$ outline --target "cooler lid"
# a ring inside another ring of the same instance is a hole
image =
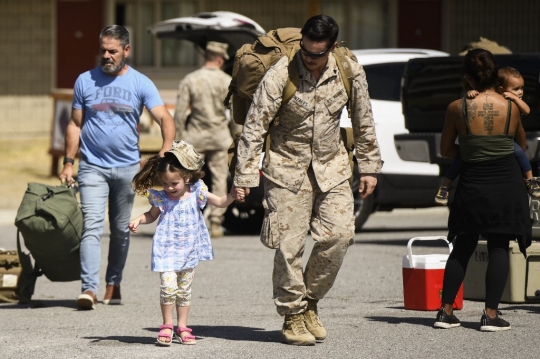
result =
[[[449,255],[443,254],[428,254],[424,255],[412,255],[412,261],[414,264],[414,266],[412,265],[408,255],[404,255],[402,260],[402,264],[403,268],[428,269],[444,269]]]

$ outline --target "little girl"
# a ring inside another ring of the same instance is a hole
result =
[[[202,209],[207,203],[219,207],[225,207],[232,203],[235,197],[230,193],[225,196],[219,197],[209,192],[206,185],[201,179],[205,174],[201,170],[204,163],[202,156],[194,150],[193,146],[183,141],[174,141],[173,148],[162,157],[157,156],[151,157],[145,165],[133,179],[134,188],[137,193],[146,195],[151,205],[150,210],[131,221],[129,227],[132,232],[136,233],[140,224],[147,224],[159,219],[153,239],[151,270],[160,272],[161,283],[160,300],[163,320],[157,340],[158,345],[170,346],[173,334],[181,344],[196,344],[196,338],[187,324],[191,295],[191,286],[194,274],[194,269],[200,260],[213,260],[213,251],[208,230],[203,217]],[[173,331],[173,304],[176,304],[177,314],[177,329]],[[161,191],[150,189],[154,184],[154,179],[160,180],[163,187]]]

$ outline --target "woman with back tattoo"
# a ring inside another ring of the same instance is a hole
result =
[[[532,222],[529,213],[528,197],[519,166],[514,154],[514,141],[524,146],[525,135],[521,122],[521,114],[516,104],[496,91],[498,67],[492,54],[485,49],[475,49],[468,52],[464,59],[462,77],[465,86],[477,91],[479,95],[472,99],[464,97],[451,103],[447,110],[440,148],[442,156],[454,159],[459,150],[463,163],[454,199],[450,207],[448,239],[453,240],[454,246],[447,262],[444,277],[441,309],[437,314],[434,326],[438,328],[450,328],[460,326],[460,322],[452,312],[452,307],[459,288],[463,281],[469,260],[476,248],[480,235],[487,240],[489,259],[486,275],[485,309],[480,321],[480,331],[497,331],[510,329],[510,324],[499,316],[498,306],[505,287],[509,271],[509,241],[517,238],[521,252],[525,254],[525,250],[531,243]],[[459,147],[455,142],[459,138]]]

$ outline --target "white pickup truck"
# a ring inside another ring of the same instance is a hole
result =
[[[381,173],[378,177],[378,184],[374,194],[362,201],[356,193],[355,197],[357,214],[356,221],[356,227],[358,231],[373,211],[378,210],[390,210],[396,208],[417,208],[434,206],[434,196],[440,183],[439,172],[439,167],[433,164],[417,162],[408,162],[401,159],[394,144],[394,135],[408,133],[402,112],[401,95],[401,89],[402,79],[408,60],[415,58],[440,57],[449,55],[440,51],[421,49],[371,49],[367,50],[352,50],[363,67],[366,73],[376,131],[384,163]],[[341,119],[343,127],[351,126],[345,110]]]

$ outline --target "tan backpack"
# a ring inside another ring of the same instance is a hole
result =
[[[301,33],[299,28],[281,28],[260,36],[253,44],[245,44],[236,52],[229,91],[224,101],[224,105],[231,109],[232,117],[235,123],[243,125],[255,91],[268,69],[284,56],[289,58],[289,80],[284,88],[282,104],[286,104],[294,95],[299,83],[299,72],[295,62],[291,62],[300,47]],[[339,46],[331,53],[335,58],[349,98],[353,74],[347,58],[357,61],[355,55],[346,47]]]
[[[231,116],[236,124],[244,125],[246,116],[253,99],[253,95],[268,69],[280,60],[283,56],[287,56],[289,63],[289,78],[283,92],[282,105],[287,103],[294,95],[299,85],[299,69],[293,59],[300,47],[301,33],[299,28],[280,28],[259,36],[253,44],[245,44],[236,52],[229,91],[224,101],[224,105],[231,110]],[[349,99],[347,106],[350,115],[350,96],[353,73],[348,60],[357,61],[356,57],[348,48],[338,46],[332,53],[336,60],[339,71]],[[351,128],[341,128],[342,139],[349,154],[349,159],[352,171],[354,166],[353,159],[354,140]],[[229,150],[229,168],[233,173],[236,163],[236,147],[239,135],[237,134]],[[266,142],[268,147],[269,142],[267,137]]]

